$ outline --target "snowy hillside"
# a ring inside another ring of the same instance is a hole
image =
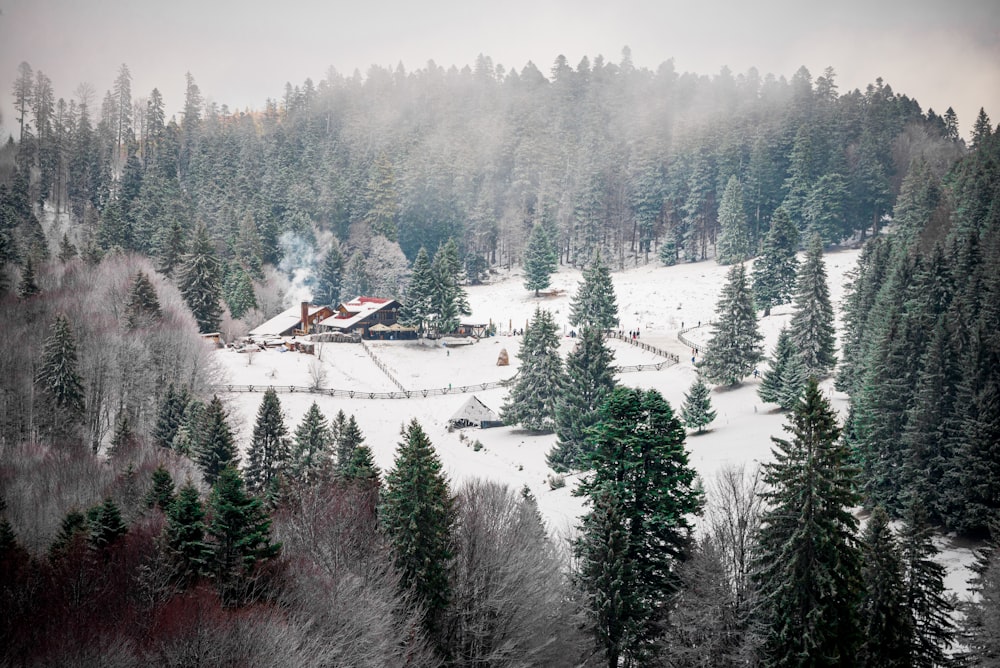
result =
[[[568,476],[566,486],[552,491],[546,479],[552,474],[544,457],[555,442],[555,435],[536,435],[516,428],[472,429],[448,432],[447,421],[468,398],[459,388],[510,378],[518,370],[520,338],[508,332],[525,327],[537,306],[550,310],[563,332],[563,357],[574,345],[569,324],[569,303],[581,279],[579,270],[563,270],[552,277],[551,296],[535,297],[523,287],[522,277],[516,273],[488,285],[467,288],[473,314],[467,321],[496,324],[501,335],[471,345],[448,348],[430,341],[374,341],[367,344],[406,390],[451,389],[448,394],[407,399],[372,399],[297,393],[279,394],[288,427],[293,430],[314,400],[329,419],[340,410],[355,416],[382,471],[392,467],[401,425],[416,416],[432,440],[453,483],[477,476],[501,481],[516,489],[529,486],[554,535],[569,536],[583,508],[581,499],[571,495],[575,476]],[[710,320],[728,269],[710,261],[666,267],[655,263],[613,274],[622,330],[639,330],[640,340],[679,355],[681,364],[620,375],[622,384],[659,390],[677,411],[695,377],[691,349],[677,338],[680,328],[693,328],[684,335],[698,345],[711,338]],[[311,386],[321,364],[325,377],[323,388],[364,392],[389,392],[398,389],[358,344],[320,343],[318,356],[268,350],[250,356],[225,349],[217,353],[227,382],[238,385]],[[735,389],[713,390],[711,402],[719,415],[706,433],[687,438],[691,464],[707,482],[724,465],[768,461],[771,457],[771,436],[782,436],[786,416],[756,397],[759,380],[751,378]],[[262,393],[229,393],[227,398],[239,441],[246,448]],[[839,311],[847,273],[856,266],[857,250],[842,250],[824,255],[834,307]],[[652,365],[664,359],[624,342],[610,341],[618,365]],[[949,568],[949,587],[964,592],[968,550],[950,549],[942,555]],[[792,307],[785,305],[760,322],[769,355],[782,325],[786,323]],[[498,412],[508,391],[498,388],[474,393],[487,406]],[[846,396],[834,390],[830,379],[821,385],[837,411],[846,411]],[[502,348],[510,355],[510,366],[496,366]],[[472,444],[478,440],[484,447],[476,451]]]

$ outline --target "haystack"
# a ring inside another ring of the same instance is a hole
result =
[[[507,350],[504,348],[500,351],[497,362],[497,366],[509,366],[509,358]]]

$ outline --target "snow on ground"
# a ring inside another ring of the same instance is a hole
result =
[[[432,341],[372,341],[367,345],[407,390],[451,388],[453,393],[409,399],[364,399],[297,393],[279,395],[290,431],[295,429],[313,400],[330,420],[339,410],[354,414],[382,471],[392,468],[401,425],[416,417],[432,441],[453,484],[477,477],[498,480],[517,490],[526,485],[535,496],[553,535],[568,537],[584,509],[582,499],[572,496],[576,476],[567,476],[567,486],[550,490],[545,455],[555,443],[555,435],[538,435],[511,427],[449,431],[446,423],[470,395],[456,392],[459,387],[498,381],[515,375],[521,338],[509,333],[524,327],[538,306],[550,310],[563,335],[561,353],[565,356],[575,344],[569,323],[569,304],[582,277],[578,270],[564,269],[553,276],[550,296],[536,297],[523,287],[523,279],[517,272],[487,285],[468,287],[473,322],[496,324],[500,335],[469,345],[449,348]],[[656,263],[613,273],[622,331],[640,330],[640,340],[679,355],[681,363],[661,369],[621,374],[620,381],[629,386],[658,389],[677,411],[696,376],[691,349],[676,338],[681,327],[694,328],[684,336],[701,346],[711,338],[710,322],[729,268],[708,261],[664,267]],[[225,348],[217,353],[229,384],[312,386],[318,364],[325,370],[324,388],[386,393],[398,389],[357,343],[320,343],[317,357],[271,349],[248,356]],[[760,381],[751,378],[735,389],[716,389],[711,398],[718,415],[706,433],[687,437],[691,464],[707,483],[721,467],[771,460],[771,436],[784,436],[785,415],[759,400],[756,391]],[[227,398],[239,442],[246,448],[262,397],[260,393],[229,393]],[[856,265],[858,250],[841,250],[824,255],[834,307],[839,311],[847,275]],[[949,586],[964,596],[969,549],[950,545],[941,560],[949,567]],[[622,341],[610,340],[618,365],[653,364],[663,359]],[[768,355],[773,350],[780,328],[788,322],[791,306],[779,307],[760,323]],[[489,407],[499,412],[508,390],[498,388],[474,393]],[[827,380],[821,385],[841,415],[846,412],[847,398]],[[496,366],[501,349],[507,349],[510,366]],[[484,446],[477,452],[472,445],[478,440]]]

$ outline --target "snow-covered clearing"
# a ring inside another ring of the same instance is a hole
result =
[[[583,510],[582,499],[572,496],[576,476],[567,476],[565,487],[550,490],[545,455],[555,442],[555,435],[536,435],[513,427],[448,431],[447,421],[469,397],[457,388],[508,379],[518,370],[520,338],[507,332],[524,327],[538,306],[552,311],[564,334],[561,351],[565,357],[575,343],[568,323],[570,302],[582,277],[578,270],[564,269],[552,277],[552,296],[533,297],[517,272],[487,285],[467,288],[473,313],[467,322],[496,323],[501,335],[466,346],[447,347],[431,341],[371,341],[368,346],[407,390],[452,388],[449,394],[406,399],[371,399],[296,393],[279,395],[289,428],[293,430],[314,400],[329,419],[340,410],[355,416],[381,469],[392,468],[401,425],[415,417],[430,437],[453,484],[476,476],[501,481],[513,488],[530,487],[554,536],[569,536]],[[656,389],[678,410],[695,377],[691,349],[676,338],[680,328],[695,328],[684,335],[694,343],[703,344],[711,337],[710,321],[729,268],[708,261],[667,267],[655,262],[613,274],[622,331],[639,330],[640,340],[681,356],[681,364],[620,375],[624,385]],[[399,390],[357,343],[320,343],[317,357],[271,349],[250,356],[225,349],[217,352],[225,382],[237,385],[311,387],[319,364],[326,372],[323,388],[364,392],[390,392]],[[771,436],[782,436],[786,416],[756,397],[758,380],[751,378],[735,389],[713,390],[712,401],[718,416],[705,433],[688,437],[691,464],[707,483],[721,467],[771,460]],[[258,393],[226,394],[239,442],[246,448],[262,396]],[[824,255],[832,299],[839,312],[847,273],[856,266],[858,250],[841,250]],[[943,543],[942,560],[949,569],[948,588],[964,596],[971,557],[968,549]],[[622,341],[610,340],[618,365],[655,364],[663,359]],[[772,350],[781,326],[788,322],[791,306],[779,307],[760,323],[768,355]],[[503,387],[474,393],[489,407],[498,412],[508,392]],[[837,411],[845,412],[848,399],[827,380],[822,385]],[[497,366],[497,358],[504,347],[510,356],[510,366]],[[472,445],[478,440],[483,446],[478,452]]]

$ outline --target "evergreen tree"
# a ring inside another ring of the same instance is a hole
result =
[[[435,315],[433,329],[440,333],[449,333],[455,331],[460,323],[460,317],[472,314],[466,292],[462,285],[464,278],[464,269],[459,259],[457,246],[452,238],[435,253],[432,263],[433,287],[431,292],[430,311]]]
[[[547,288],[550,284],[551,275],[557,270],[558,257],[554,247],[542,223],[536,223],[531,232],[525,252],[524,262],[525,288],[533,291],[538,298],[540,290]]]
[[[574,494],[589,497],[591,509],[584,517],[580,537],[573,548],[579,563],[578,577],[587,599],[588,612],[609,666],[617,666],[621,656],[627,665],[647,665],[654,653],[660,627],[665,622],[669,602],[678,585],[676,565],[687,557],[692,530],[689,517],[699,511],[702,501],[694,470],[689,467],[684,430],[669,404],[657,391],[617,387],[600,409],[598,422],[591,431],[593,451],[589,459],[595,475],[582,481]]]
[[[227,466],[235,467],[238,463],[238,454],[231,429],[228,424],[226,413],[221,401],[217,396],[213,397],[200,421],[201,435],[198,451],[191,453],[196,455],[198,463],[208,484],[214,485],[220,474]]]
[[[171,475],[161,463],[153,472],[151,478],[151,488],[146,498],[147,506],[151,508],[156,507],[166,513],[175,499],[175,486]]]
[[[565,471],[581,467],[584,463],[588,450],[586,442],[587,430],[596,422],[599,408],[617,384],[614,377],[614,353],[607,347],[602,332],[595,326],[585,324],[576,347],[567,356],[565,368],[565,382],[555,402],[555,429],[558,439],[556,445],[547,455],[548,464],[557,471]]]
[[[361,444],[352,450],[350,459],[342,470],[341,477],[347,481],[356,481],[372,484],[377,487],[380,482],[381,471],[375,463],[371,449],[367,445]]]
[[[395,563],[401,574],[401,585],[405,590],[412,591],[426,612],[425,625],[432,638],[440,638],[442,616],[450,599],[449,575],[453,556],[452,534],[456,516],[454,505],[440,461],[419,423],[414,419],[403,430],[393,469],[387,474],[385,490],[379,511],[379,518],[392,546]]]
[[[202,449],[206,434],[204,429],[206,410],[206,405],[202,401],[195,399],[189,399],[185,407],[182,419],[174,437],[171,447],[178,453],[197,460],[198,456]]]
[[[317,403],[314,400],[294,434],[293,447],[291,454],[290,475],[295,479],[307,483],[311,482],[324,471],[328,469],[331,463],[331,451],[332,441],[329,426]]]
[[[160,319],[162,313],[156,291],[148,277],[143,271],[138,272],[130,290],[125,310],[125,325],[127,329],[132,330],[150,326]]]
[[[745,209],[742,184],[734,174],[729,179],[719,206],[718,220],[721,232],[717,245],[717,260],[719,264],[725,265],[743,262],[752,255],[750,243],[750,237]]]
[[[956,641],[956,628],[953,616],[955,607],[947,596],[944,582],[945,568],[935,560],[939,551],[932,541],[932,531],[926,520],[926,512],[918,502],[911,502],[907,507],[901,534],[901,549],[905,574],[905,587],[902,605],[908,613],[911,630],[907,665],[922,668],[951,665],[951,658],[948,651]]]
[[[234,249],[236,262],[240,265],[251,279],[260,280],[264,278],[262,263],[262,257],[263,253],[260,235],[252,215],[248,214],[241,221]]]
[[[314,304],[323,305],[330,305],[336,307],[341,301],[341,288],[343,280],[344,264],[344,259],[338,243],[335,241],[325,255],[322,263],[313,297]]]
[[[715,419],[716,413],[711,407],[710,390],[699,374],[688,393],[684,395],[685,399],[681,413],[683,423],[686,427],[696,429],[698,433],[702,433],[705,427]]]
[[[34,262],[30,253],[25,258],[21,270],[21,275],[17,293],[19,299],[23,300],[27,300],[41,293],[41,290],[37,283],[35,273]]]
[[[50,410],[48,429],[54,434],[74,432],[76,423],[84,414],[84,390],[81,376],[78,371],[78,362],[75,338],[65,315],[60,314],[50,329],[50,335],[46,340],[39,363],[39,368],[36,383]]]
[[[209,573],[212,556],[212,548],[206,540],[205,512],[198,489],[189,481],[178,492],[176,499],[167,509],[167,521],[164,531],[167,552],[174,569],[174,577],[183,587],[192,584],[201,576]]]
[[[428,254],[425,248],[421,246],[414,261],[399,317],[405,325],[418,328],[419,331],[425,331],[428,323],[432,317],[432,307],[431,302],[434,289],[434,275]]]
[[[224,285],[223,294],[231,316],[235,319],[240,319],[249,311],[258,307],[257,301],[250,275],[237,263],[233,263],[230,267]]]
[[[232,464],[223,468],[213,486],[209,504],[211,511],[207,531],[212,540],[212,559],[211,570],[224,601],[231,603],[239,603],[249,598],[254,575],[259,565],[278,556],[281,545],[271,542],[271,520],[263,508],[261,500],[247,493],[239,472]]]
[[[518,356],[521,361],[519,372],[507,398],[501,409],[501,417],[506,425],[518,424],[531,431],[553,431],[555,427],[555,411],[564,377],[562,362],[558,352],[559,342],[553,317],[549,311],[536,308],[535,314],[523,338]]]
[[[214,332],[218,330],[221,319],[222,310],[220,304],[221,282],[219,262],[205,226],[200,224],[196,229],[190,250],[184,257],[183,263],[180,269],[179,286],[186,303],[191,310],[202,333]]]
[[[888,516],[882,506],[877,506],[872,513],[861,540],[862,567],[861,572],[862,597],[859,612],[860,627],[863,639],[858,656],[858,665],[867,667],[904,668],[910,665],[909,643],[912,631],[908,612],[905,608],[905,595],[903,566],[899,547],[890,527]]]
[[[100,551],[106,549],[127,532],[128,528],[121,516],[120,510],[115,502],[111,498],[107,498],[102,504],[93,508],[88,511],[89,537],[90,543],[93,548]]]
[[[184,415],[189,400],[186,389],[176,391],[172,383],[168,385],[167,391],[160,403],[157,413],[157,419],[152,432],[153,442],[163,448],[172,448],[177,433],[184,420]]]
[[[764,630],[764,661],[770,666],[848,665],[855,660],[860,641],[858,620],[860,560],[856,539],[857,521],[849,510],[859,502],[852,480],[853,471],[848,468],[849,450],[839,439],[836,415],[821,393],[814,378],[810,379],[785,428],[792,436],[791,441],[775,438],[774,463],[765,465],[765,480],[772,488],[764,495],[771,508],[763,516],[754,580],[762,596],[759,622]]]
[[[822,253],[822,242],[818,236],[814,236],[807,253],[805,261],[800,270],[796,286],[795,309],[790,322],[790,335],[808,374],[820,376],[829,372],[837,362],[834,352],[834,316]]]
[[[342,474],[352,459],[354,450],[363,444],[365,439],[353,414],[347,420],[337,431],[335,446],[337,457],[337,470]]]
[[[703,358],[701,369],[703,376],[709,381],[729,385],[736,385],[753,370],[763,357],[761,342],[763,338],[759,331],[755,313],[748,288],[744,266],[740,263],[730,270],[716,309],[718,320],[713,326],[714,331]]]
[[[260,495],[273,491],[287,470],[289,463],[289,446],[288,431],[285,425],[280,402],[274,389],[268,388],[259,407],[251,443],[247,453],[247,462],[245,470],[246,486],[250,493]]]
[[[784,410],[791,410],[797,403],[803,391],[808,375],[792,340],[788,329],[783,327],[779,334],[772,361],[768,370],[764,372],[761,384],[758,390],[758,396],[765,402],[776,403]]]
[[[159,271],[169,277],[173,276],[175,269],[183,268],[183,261],[187,251],[184,234],[184,230],[179,220],[174,218],[171,222],[163,240],[159,245]]]
[[[570,304],[570,324],[575,327],[583,327],[592,326],[599,330],[608,330],[618,327],[618,310],[614,288],[609,269],[604,265],[600,252],[595,250],[592,262],[583,271],[583,280]]]
[[[70,510],[60,523],[60,528],[49,548],[49,559],[55,561],[67,553],[77,541],[89,540],[89,528],[87,516],[78,510]]]
[[[73,245],[69,238],[68,233],[64,233],[60,246],[60,250],[58,256],[59,260],[64,263],[67,263],[79,256],[78,250],[74,244]]]
[[[1000,552],[997,548],[996,538],[998,534],[994,532],[994,538],[983,548],[977,551],[976,560],[972,567],[975,576],[969,581],[970,590],[973,595],[963,606],[964,618],[962,624],[963,640],[968,649],[964,658],[969,665],[997,666],[1000,659]]]
[[[120,409],[116,418],[114,432],[108,448],[108,456],[113,459],[125,456],[129,454],[136,444],[137,438],[132,428],[127,409]]]
[[[770,230],[764,240],[760,256],[754,265],[753,280],[753,297],[756,307],[764,311],[764,316],[770,315],[771,307],[791,302],[795,286],[798,264],[796,256],[799,242],[799,232],[784,209],[779,207],[772,217]]]

